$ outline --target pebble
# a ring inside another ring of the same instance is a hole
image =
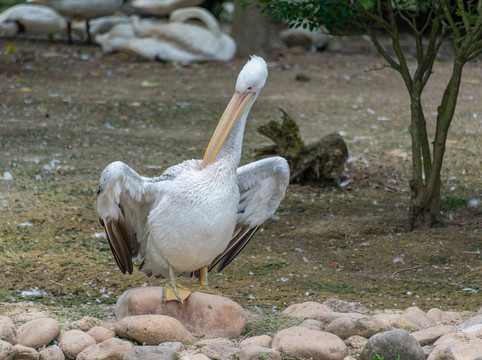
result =
[[[307,302],[288,307],[284,314],[304,321],[301,325],[282,329],[272,336],[261,335],[244,338],[234,337],[220,337],[196,338],[174,317],[163,315],[142,315],[125,317],[115,324],[117,335],[126,339],[115,338],[114,323],[88,317],[83,318],[69,325],[72,330],[64,330],[61,335],[58,320],[46,317],[43,313],[30,313],[19,322],[18,315],[0,316],[0,360],[64,360],[68,358],[77,360],[114,359],[208,360],[212,358],[223,360],[232,360],[235,355],[241,360],[279,360],[283,357],[310,358],[321,360],[372,360],[375,351],[386,359],[396,358],[400,353],[402,359],[452,360],[475,359],[482,354],[482,307],[477,314],[467,319],[459,312],[439,310],[435,308],[425,312],[415,306],[404,310],[386,310],[377,314],[366,314],[361,304],[331,300],[325,303]],[[52,342],[60,344],[46,346]],[[23,321],[24,325],[14,325]]]

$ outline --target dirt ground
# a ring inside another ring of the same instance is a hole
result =
[[[211,274],[210,279],[215,288],[247,308],[270,312],[281,310],[292,303],[336,298],[359,302],[371,309],[404,308],[415,305],[425,310],[433,308],[475,311],[482,305],[481,164],[482,74],[480,59],[466,65],[457,108],[450,132],[442,177],[445,224],[427,231],[407,232],[408,181],[410,177],[409,98],[399,75],[391,70],[363,38],[336,40],[328,51],[313,53],[276,46],[269,58],[269,79],[250,115],[245,133],[242,163],[253,161],[255,150],[270,143],[255,131],[261,124],[280,118],[279,105],[297,120],[306,144],[332,132],[340,132],[346,141],[350,155],[342,188],[330,189],[292,185],[274,218],[268,221],[238,257],[222,274]],[[132,287],[161,283],[136,272],[133,276],[122,275],[117,268],[96,217],[93,205],[101,171],[110,162],[120,159],[147,177],[157,175],[170,165],[189,158],[201,158],[215,126],[234,89],[236,77],[246,59],[186,66],[149,62],[127,53],[104,55],[97,46],[20,38],[0,38],[0,273],[0,313],[16,312],[27,307],[43,308],[65,318],[77,318],[83,314],[107,316],[120,293]],[[432,133],[437,108],[451,69],[449,49],[440,56],[422,100]],[[307,81],[295,81],[301,72]],[[196,280],[186,279],[186,285]]]

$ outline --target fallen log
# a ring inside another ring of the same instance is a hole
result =
[[[290,183],[308,184],[319,186],[338,186],[348,155],[348,149],[342,137],[337,133],[330,134],[322,138],[316,142],[306,146],[300,134],[298,126],[294,119],[289,116],[285,110],[278,108],[282,113],[282,122],[272,121],[258,128],[257,131],[274,142],[274,144],[263,148],[256,151],[256,156],[260,158],[268,156],[277,155],[284,157],[289,163],[291,172]]]

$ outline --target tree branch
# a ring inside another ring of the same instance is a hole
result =
[[[447,1],[445,0],[438,0],[440,1],[440,5],[442,8],[446,18],[451,28],[454,33],[456,38],[459,39],[461,36],[458,26],[457,26],[452,18],[451,13],[451,12],[448,7]]]

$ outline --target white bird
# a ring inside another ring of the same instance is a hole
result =
[[[11,7],[4,11],[0,15],[0,32],[4,32],[9,35],[13,35],[24,32],[29,33],[42,33],[46,34],[64,31],[66,28],[66,23],[65,19],[52,9],[47,7],[33,4],[20,4]]]
[[[118,161],[110,164],[103,170],[96,202],[96,208],[100,222],[105,228],[108,240],[116,262],[123,273],[133,273],[133,257],[143,260],[138,270],[150,276],[169,278],[164,292],[165,300],[184,301],[192,292],[176,284],[176,276],[190,274],[200,269],[200,291],[208,291],[208,271],[219,264],[218,271],[225,267],[239,253],[261,225],[274,213],[283,197],[289,181],[289,167],[287,161],[280,157],[267,158],[238,168],[240,160],[244,130],[249,111],[265,84],[267,76],[267,65],[261,57],[252,56],[238,76],[234,94],[218,124],[205,153],[203,160],[188,160],[168,168],[161,176],[152,178],[143,177],[125,164]]]
[[[156,53],[156,58],[165,61],[188,63],[195,61],[228,61],[232,59],[236,51],[236,44],[232,38],[221,30],[217,21],[213,15],[208,11],[197,6],[175,10],[171,15],[168,23],[158,22],[153,22],[147,25],[139,20],[139,16],[132,16],[131,21],[137,38],[143,39],[148,38],[156,40],[151,42],[151,48],[146,50],[149,54]],[[200,19],[204,26],[185,22],[190,19]],[[140,55],[150,57],[141,52]]]
[[[123,4],[124,0],[27,0],[31,2],[49,6],[68,19],[67,22],[67,30],[69,42],[72,42],[71,30],[72,28],[72,20],[81,19],[85,20],[86,24],[86,31],[88,39],[88,42],[91,42],[90,25],[88,21],[92,19],[110,15],[116,12]]]
[[[106,16],[98,18],[92,19],[89,23],[89,29],[91,37],[95,39],[96,36],[109,32],[112,28],[119,24],[128,24],[130,20],[129,21],[129,17],[121,15],[116,16]],[[76,31],[80,33],[85,34],[85,25],[76,22],[72,24],[72,30]]]
[[[333,36],[327,34],[327,30],[323,28],[312,30],[308,28],[303,28],[303,22],[302,25],[296,28],[295,27],[284,30],[280,33],[280,37],[285,45],[289,47],[300,46],[304,48],[313,52],[327,48],[333,37]]]
[[[133,0],[131,3],[132,8],[135,10],[139,10],[143,12],[151,15],[162,16],[166,16],[170,14],[177,9],[182,8],[196,6],[201,4],[205,0]]]

